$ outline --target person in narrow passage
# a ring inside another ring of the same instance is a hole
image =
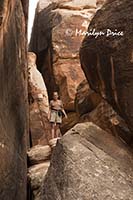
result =
[[[53,94],[53,98],[50,102],[48,117],[49,120],[51,124],[51,131],[52,139],[53,139],[60,136],[59,131],[60,133],[60,124],[62,123],[62,119],[63,113],[66,119],[67,117],[67,115],[64,109],[63,104],[61,100],[59,98],[58,92],[54,92]]]

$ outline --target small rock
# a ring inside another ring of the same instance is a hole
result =
[[[33,147],[29,150],[27,154],[28,154],[29,161],[31,165],[36,164],[42,163],[43,162],[49,159],[51,154],[51,150],[50,146],[47,145],[43,146],[41,145],[37,145]]]
[[[28,176],[30,180],[31,186],[31,187],[33,190],[38,188],[39,187],[40,187],[42,181],[47,172],[48,168],[50,164],[50,161],[46,161],[43,163],[38,164],[31,166],[28,170]]]
[[[54,148],[56,146],[58,138],[59,140],[60,138],[59,137],[57,138],[52,139],[49,141],[49,145],[52,147],[50,148]]]

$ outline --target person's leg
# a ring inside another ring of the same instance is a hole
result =
[[[56,117],[56,112],[55,111],[51,111],[50,121],[51,123],[51,136],[53,140],[55,137],[55,127],[56,123],[55,125]]]
[[[51,123],[51,134],[53,140],[55,137],[55,123]]]
[[[63,113],[59,112],[57,114],[57,119],[56,132],[56,137],[61,137],[60,124],[61,126],[62,120],[62,114]]]
[[[60,137],[60,124],[58,122],[56,125],[56,130],[55,128],[56,132],[55,135],[57,136],[55,137]]]

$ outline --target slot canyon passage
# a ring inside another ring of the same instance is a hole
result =
[[[133,1],[129,0],[39,0],[37,4],[30,42],[27,41],[28,16],[29,0],[1,0],[0,3],[0,160],[0,200],[120,200],[133,200],[133,100]],[[60,128],[62,135],[59,139],[51,139],[51,126],[48,119],[49,105],[52,95],[54,91],[58,91],[68,118],[63,117],[63,121]],[[117,33],[114,36],[111,32],[107,37],[107,30]],[[29,62],[36,55],[36,63]],[[103,33],[97,37],[94,33],[101,31]],[[124,33],[118,36],[118,32]],[[86,34],[90,32],[94,34]]]

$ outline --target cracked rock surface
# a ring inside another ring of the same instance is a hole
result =
[[[66,133],[63,137],[58,143],[54,150],[52,158],[50,167],[44,181],[42,192],[42,200],[86,200],[90,199],[101,200],[123,200],[127,199],[129,200],[133,199],[133,184],[132,180],[133,172],[133,165],[131,152],[127,150],[127,146],[118,140],[113,136],[107,133],[92,123],[87,122],[78,124]]]

